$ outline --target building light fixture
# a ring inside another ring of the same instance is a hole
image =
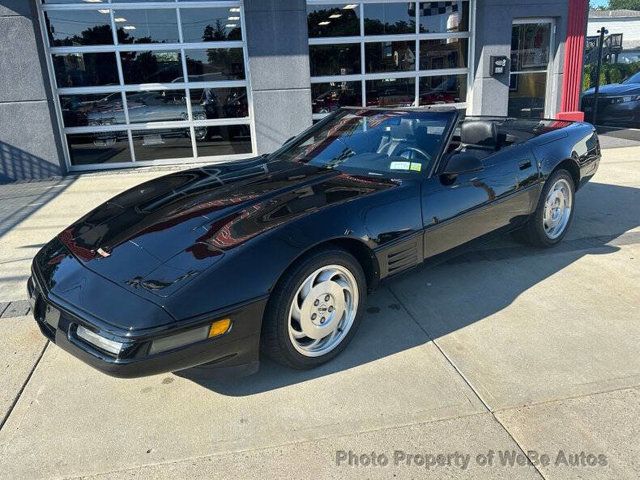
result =
[[[358,5],[356,4],[348,4],[344,6],[343,9],[347,10],[349,9],[353,9],[357,8]]]
[[[240,8],[238,7],[233,7],[228,10],[233,13],[238,13],[240,12]]]
[[[321,21],[323,22],[319,22],[318,25],[321,26],[329,25],[332,22],[328,21]]]
[[[233,23],[230,23],[225,25],[226,28],[233,28],[237,27],[237,24]]]
[[[86,3],[102,3],[102,0],[82,0]]]
[[[117,17],[113,20],[117,23],[123,23],[127,21],[127,19],[123,17]]]
[[[136,28],[135,26],[131,25],[124,25],[122,28],[125,30],[135,30]]]
[[[239,16],[230,16],[229,15],[228,20],[232,21],[236,21],[241,19],[240,18]]]
[[[327,18],[334,19],[341,18],[342,14],[336,13],[331,15]]]
[[[108,9],[98,9],[98,12],[102,14],[109,14],[110,12],[110,10]]]

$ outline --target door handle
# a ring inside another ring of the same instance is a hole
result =
[[[523,160],[519,162],[519,168],[520,170],[524,170],[530,168],[532,164],[531,161],[532,160]]]

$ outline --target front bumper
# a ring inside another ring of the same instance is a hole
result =
[[[160,332],[155,331],[150,334],[128,330],[117,330],[47,291],[34,268],[27,287],[34,317],[42,333],[51,341],[69,353],[98,370],[112,376],[124,378],[139,377],[181,370],[198,366],[212,370],[217,375],[224,374],[226,370],[234,375],[257,371],[259,356],[260,325],[267,299],[259,299],[212,314],[196,322],[190,321],[185,326],[180,322]],[[231,329],[225,334],[161,353],[150,354],[149,349],[154,338],[176,334],[186,329],[222,318],[232,319]],[[117,355],[102,350],[77,336],[76,331],[80,325],[114,341],[125,343],[126,347]]]

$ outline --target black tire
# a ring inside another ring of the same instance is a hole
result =
[[[569,172],[563,169],[559,169],[552,173],[545,183],[539,199],[537,207],[525,226],[519,231],[515,233],[517,237],[536,247],[547,248],[557,245],[565,236],[572,222],[575,209],[575,187],[573,178]],[[545,200],[552,186],[560,179],[566,180],[571,190],[571,194],[572,204],[568,221],[561,234],[555,238],[550,238],[545,231],[543,223]]]
[[[295,369],[310,369],[328,362],[344,350],[355,334],[360,323],[367,292],[366,277],[360,264],[350,253],[338,248],[327,248],[315,252],[294,264],[283,276],[274,289],[268,302],[263,320],[261,344],[261,351],[276,362]],[[322,356],[308,357],[299,352],[292,344],[288,331],[289,313],[295,294],[305,280],[316,270],[326,265],[339,265],[349,270],[355,279],[358,288],[359,298],[357,313],[350,329],[339,344],[332,350]]]

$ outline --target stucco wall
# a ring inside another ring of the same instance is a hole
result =
[[[306,4],[304,0],[244,0],[247,46],[249,59],[250,83],[252,92],[258,154],[267,153],[278,148],[288,139],[310,126],[312,121],[306,13]]]
[[[53,106],[49,104],[50,92],[48,76],[44,61],[41,37],[34,2],[29,0],[0,0],[0,86],[0,168],[0,183],[26,179],[48,177],[61,174],[60,159],[62,158],[53,111]]]

